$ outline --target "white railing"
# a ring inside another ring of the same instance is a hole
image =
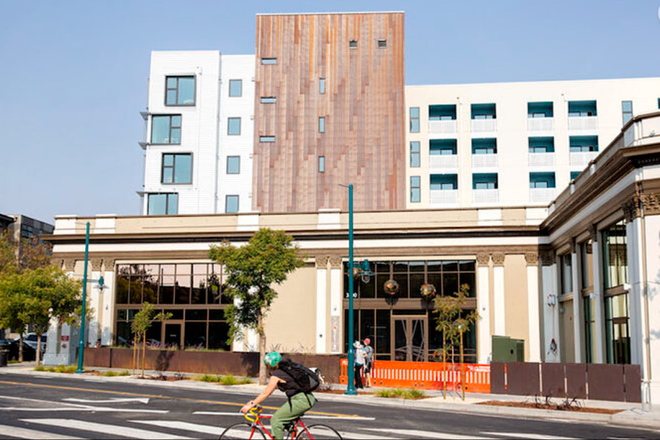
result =
[[[598,116],[589,116],[587,117],[568,117],[568,129],[578,131],[594,131],[598,129]]]
[[[497,119],[472,119],[471,122],[471,131],[474,133],[489,133],[497,131]]]
[[[430,135],[455,135],[457,132],[457,120],[429,120],[429,126],[428,130]]]
[[[555,160],[554,161],[555,154],[551,152],[550,153],[546,152],[547,153],[528,153],[528,163],[530,167],[550,167],[554,166]]]
[[[543,131],[550,131],[554,130],[554,118],[550,117],[545,118],[528,118],[528,131],[532,132]]]
[[[472,154],[472,168],[496,168],[498,165],[497,154]]]
[[[570,157],[569,162],[570,166],[575,167],[579,167],[582,169],[588,165],[590,161],[594,159],[599,153],[597,152],[570,152]]]
[[[457,155],[430,155],[430,161],[429,166],[433,169],[441,169],[456,168],[458,167],[457,162]]]
[[[530,188],[530,192],[529,197],[531,203],[550,203],[554,199],[556,192],[556,188]]]
[[[473,203],[478,204],[497,204],[499,200],[499,189],[474,189],[473,192]]]
[[[436,205],[454,205],[458,204],[458,190],[430,190],[430,203]]]

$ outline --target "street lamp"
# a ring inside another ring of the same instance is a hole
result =
[[[86,226],[85,253],[84,262],[83,287],[81,322],[79,344],[78,366],[76,372],[77,374],[84,373],[83,365],[84,355],[85,319],[86,315],[86,298],[87,282],[88,260],[89,237],[90,227],[90,223],[87,221]]]

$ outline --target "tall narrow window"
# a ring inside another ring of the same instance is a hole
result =
[[[325,94],[326,90],[326,79],[324,78],[319,78],[319,93],[321,94]]]
[[[419,203],[421,200],[421,180],[420,176],[411,176],[410,181],[410,201],[413,203]]]
[[[240,79],[232,79],[234,80],[229,80],[229,97],[241,97],[242,95],[242,80]]]
[[[240,135],[241,133],[241,118],[239,117],[234,117],[232,118],[228,118],[228,135]]]
[[[165,105],[170,106],[191,106],[195,105],[195,76],[166,76],[166,88]]]
[[[318,169],[319,173],[324,173],[325,171],[325,157],[323,156],[319,156],[318,161]]]
[[[420,111],[419,107],[411,107],[410,110],[410,132],[413,133],[419,133],[420,131]]]
[[[623,125],[624,125],[632,119],[633,115],[633,105],[632,101],[622,101],[622,111]]]
[[[227,159],[227,168],[226,173],[229,174],[239,174],[240,172],[240,156],[228,156]]]
[[[378,48],[386,48],[387,46],[387,40],[383,39],[379,39],[378,42]]]
[[[410,142],[410,167],[420,167],[420,142],[418,141],[414,141]]]
[[[154,115],[152,118],[152,123],[151,144],[181,144],[181,115]]]
[[[239,195],[227,195],[226,198],[226,203],[225,212],[228,213],[237,213],[239,210]]]
[[[325,117],[319,117],[318,122],[318,129],[319,133],[325,133]]]
[[[178,212],[178,193],[152,193],[154,194],[148,194],[147,204],[148,203],[147,209],[148,215],[176,215]]]
[[[166,184],[188,184],[192,183],[192,154],[163,154],[162,161],[161,183]]]
[[[358,41],[356,40],[350,40],[349,43],[349,48],[354,49],[356,49],[358,46]]]

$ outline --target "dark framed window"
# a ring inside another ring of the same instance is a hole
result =
[[[195,106],[195,91],[196,85],[194,76],[166,76],[166,87],[165,106]]]
[[[622,220],[607,228],[602,231],[603,265],[603,276],[605,289],[609,289],[621,286],[628,282],[627,242],[626,223]]]
[[[471,104],[471,119],[475,120],[476,119],[496,119],[496,103],[489,103],[487,104]]]
[[[269,58],[262,58],[261,60],[261,64],[264,65],[272,65],[277,64],[277,58],[273,58],[271,57]]]
[[[631,352],[629,297],[629,293],[624,293],[605,297],[605,314],[606,346],[607,362],[615,364],[629,364],[631,361]]]
[[[622,101],[622,112],[623,126],[633,118],[633,105],[632,101]]]
[[[410,117],[410,132],[413,133],[419,133],[420,131],[420,108],[418,107],[410,107],[409,113]]]
[[[472,140],[472,155],[487,154],[497,154],[497,138],[476,138]]]
[[[319,94],[325,94],[326,92],[326,79],[324,78],[319,78]]]
[[[560,256],[561,268],[561,281],[562,293],[565,294],[573,292],[572,262],[572,254],[568,253]]]
[[[228,156],[227,159],[227,166],[226,173],[229,174],[240,174],[240,156]]]
[[[568,117],[588,117],[597,116],[597,101],[593,100],[586,101],[568,101]]]
[[[318,132],[321,133],[325,133],[325,117],[319,117],[318,120]]]
[[[226,197],[225,212],[228,213],[237,213],[239,210],[239,195],[227,195]]]
[[[473,176],[473,189],[475,190],[498,189],[498,173],[484,173],[480,174],[476,173]]]
[[[378,48],[387,48],[387,40],[383,39],[379,39],[378,42]]]
[[[319,173],[324,173],[325,171],[325,156],[319,156],[318,163],[318,169]]]
[[[178,193],[148,193],[147,208],[148,215],[174,215],[178,214]]]
[[[358,46],[358,41],[356,40],[350,40],[349,43],[349,48],[352,49],[356,49]]]
[[[164,153],[162,156],[162,162],[161,183],[166,184],[188,184],[192,183],[192,154],[188,153]]]
[[[421,145],[419,141],[414,141],[410,142],[410,167],[420,167],[421,165],[420,152],[421,148],[420,145]]]
[[[581,171],[571,171],[570,174],[570,180],[575,180],[581,173]]]
[[[534,189],[543,188],[556,188],[555,173],[553,172],[531,172],[530,175],[530,188]]]
[[[457,174],[431,174],[430,177],[430,189],[433,190],[449,191],[458,189],[457,180]]]
[[[231,79],[233,80],[229,80],[229,97],[242,97],[242,80],[240,79]]]
[[[241,133],[241,118],[239,117],[231,117],[229,118],[228,119],[228,135],[240,135]]]
[[[181,131],[182,119],[181,115],[154,115],[152,117],[151,144],[158,145],[177,145],[181,144]]]
[[[421,176],[410,176],[410,201],[413,203],[417,203],[421,202]]]
[[[595,152],[599,151],[598,136],[570,136],[569,140],[570,152]]]
[[[430,155],[434,156],[437,155],[457,155],[457,139],[431,139],[430,142]]]
[[[528,149],[529,153],[553,153],[555,150],[554,137],[528,137]]]
[[[550,102],[528,102],[528,118],[553,118],[553,102],[549,101]]]

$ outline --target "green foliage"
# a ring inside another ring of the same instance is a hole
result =
[[[45,371],[45,367],[43,365],[39,365],[34,368],[34,371],[38,371],[40,372]]]
[[[374,394],[378,397],[387,398],[414,399],[412,400],[424,398],[426,395],[424,391],[415,389],[403,389],[398,388],[394,389],[379,390]]]
[[[196,380],[209,383],[218,383],[222,385],[232,386],[230,385],[250,384],[254,382],[249,378],[237,378],[232,375],[224,375],[226,376],[218,375],[210,375],[206,374],[204,375],[195,377],[195,381]]]
[[[461,333],[464,332],[479,319],[479,313],[475,310],[465,313],[463,309],[467,304],[467,300],[469,296],[469,285],[463,284],[458,292],[455,292],[453,296],[436,297],[434,301],[434,313],[437,317],[436,326],[436,330],[441,331],[443,335],[443,341],[449,342],[451,346],[458,345]],[[447,348],[443,344],[443,348],[439,351],[445,350],[445,355]]]
[[[135,335],[141,335],[145,333],[152,325],[151,321],[153,318],[155,312],[151,303],[147,302],[144,302],[140,311],[135,314],[131,327],[132,331]]]
[[[67,366],[61,365],[54,367],[45,367],[42,365],[40,365],[36,367],[35,366],[34,371],[51,372],[69,374],[75,373],[77,371],[77,367],[73,365]]]
[[[13,273],[20,273],[26,270],[32,270],[50,265],[51,251],[50,245],[44,243],[34,236],[27,238],[23,238],[17,243],[10,238],[8,231],[0,232],[0,274]]]

